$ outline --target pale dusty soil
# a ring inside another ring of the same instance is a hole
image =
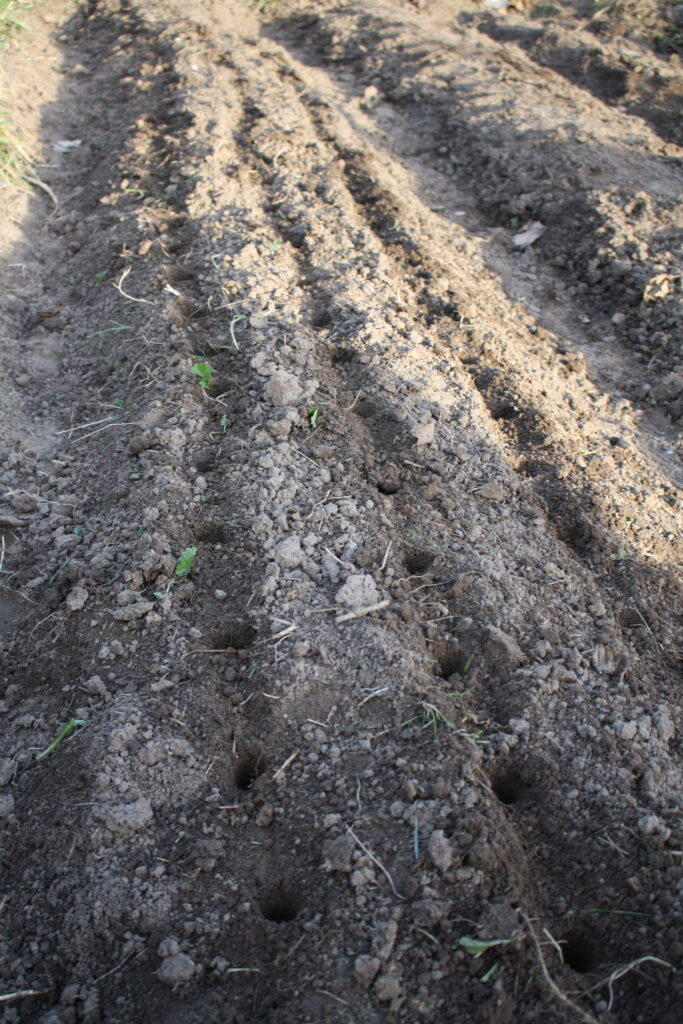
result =
[[[58,1024],[397,1022],[672,1024],[680,1020],[682,860],[680,498],[683,405],[681,73],[676,52],[564,7],[545,19],[526,9],[493,14],[471,3],[277,3],[258,14],[236,0],[47,3],[27,14],[28,28],[6,60],[15,111],[44,187],[2,196],[0,533],[2,922],[1,1021]],[[187,546],[198,549],[190,575],[176,575],[177,558]],[[532,245],[514,244],[530,221],[545,228]],[[192,365],[210,363],[212,382],[204,392]],[[498,942],[474,957],[463,937]],[[81,722],[48,754],[46,749],[72,719]]]

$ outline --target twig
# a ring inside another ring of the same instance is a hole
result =
[[[51,199],[56,210],[59,206],[59,202],[53,190],[47,184],[37,177],[25,175],[25,178],[28,182],[42,189]]]
[[[82,424],[73,426],[56,432],[57,435],[68,433],[70,434],[74,431],[88,428],[93,426],[97,426],[103,423],[109,423],[113,421],[111,415],[96,421],[92,421]]]
[[[137,302],[154,305],[153,301],[142,298],[137,298],[124,291],[122,286],[131,271],[131,267],[129,265],[123,272],[118,282],[114,283],[114,286],[124,298]]]
[[[641,964],[647,962],[652,962],[669,968],[674,969],[672,965],[654,956],[646,955],[620,968],[616,968],[603,984],[607,983],[609,992],[609,998],[607,1012],[611,1011],[614,997],[613,984],[624,976],[630,971],[636,968]]]
[[[0,540],[0,574],[3,570],[4,562],[6,550],[5,536],[3,534]]]
[[[230,647],[222,649],[194,649],[181,654],[181,660],[191,655],[199,653],[237,653],[238,648]]]
[[[0,995],[0,1003],[7,1003],[22,998],[27,997],[44,995],[50,991],[50,989],[45,989],[43,990],[22,990],[11,993]]]
[[[253,646],[259,646],[284,639],[298,629],[297,625],[291,622],[286,628],[271,636],[256,642]],[[279,620],[283,622],[287,620]]]
[[[97,978],[92,984],[97,985],[106,978],[120,970],[131,958],[134,954],[136,950],[131,950],[121,962]]]
[[[349,825],[347,825],[347,831],[359,846],[370,859],[383,873],[387,879],[395,896],[402,901],[406,898],[397,891],[391,875],[384,865],[380,862],[362,841],[358,837]]]
[[[380,571],[384,570],[386,566],[388,558],[393,542],[390,540],[387,546],[382,562],[380,566]]]
[[[279,769],[277,769],[273,776],[273,782],[277,779],[296,758],[301,751],[297,749],[294,753],[289,756],[281,766]]]
[[[383,609],[390,605],[390,599],[386,599],[372,605],[357,609],[344,614],[336,618],[336,623],[342,623],[353,620]]]
[[[570,999],[558,986],[549,973],[541,946],[536,932],[529,918],[524,911],[520,909],[520,913],[528,929],[534,943],[542,973],[548,986],[557,999],[577,1013],[586,1024],[599,1024],[598,1020],[591,1014],[585,1011]]]
[[[357,706],[359,708],[372,699],[378,696],[387,691],[390,687],[383,687],[378,689],[374,690],[365,697]]]
[[[238,315],[233,317],[229,326],[230,336],[235,349],[239,351],[239,346],[236,340],[234,330],[235,325],[242,320],[248,319],[246,315]]]

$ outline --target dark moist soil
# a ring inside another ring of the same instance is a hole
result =
[[[236,0],[49,3],[27,13],[27,29],[6,55],[16,119],[38,164],[32,193],[2,193],[0,588],[2,906],[0,1008],[3,1024],[205,1024],[399,1022],[671,1024],[680,1020],[682,954],[680,434],[683,415],[681,74],[675,46],[581,11],[490,10],[467,3],[260,3],[261,14]]]

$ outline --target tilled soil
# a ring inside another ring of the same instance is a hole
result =
[[[573,17],[487,12],[468,3],[280,3],[257,13],[235,0],[182,4],[174,0],[50,2],[33,10],[13,60],[15,101],[40,162],[34,196],[5,196],[2,278],[2,655],[2,1022],[154,1022],[603,1022],[672,1024],[680,1019],[683,815],[680,806],[680,423],[683,418],[681,81],[677,59]]]

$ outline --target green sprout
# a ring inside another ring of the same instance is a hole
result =
[[[191,372],[198,377],[202,388],[205,390],[211,386],[213,373],[213,369],[210,363],[204,361],[200,361],[193,364],[191,368]]]
[[[479,957],[490,949],[499,946],[508,944],[512,940],[506,939],[496,939],[490,940],[478,939],[468,936],[464,936],[458,940],[458,945],[475,958]]]
[[[427,703],[423,703],[421,712],[417,714],[408,720],[402,723],[401,728],[406,727],[419,721],[421,729],[432,729],[434,738],[436,740],[440,727],[445,726],[450,729],[455,729],[454,724],[435,706]]]
[[[197,547],[188,547],[182,551],[178,558],[175,568],[175,575],[179,577],[184,577],[190,574],[197,551]]]
[[[102,271],[95,274],[94,278],[95,282],[101,283],[106,280],[107,276],[107,272]]]
[[[316,428],[319,411],[319,407],[315,406],[309,410],[307,414],[311,428],[314,429]]]
[[[36,756],[37,760],[42,759],[52,753],[73,730],[86,724],[86,720],[81,719],[71,718],[47,748]]]

